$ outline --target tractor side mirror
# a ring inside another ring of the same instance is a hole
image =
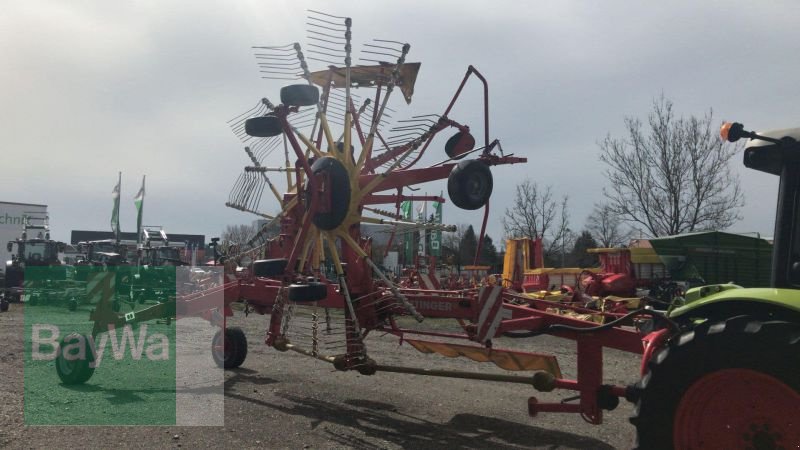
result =
[[[745,132],[743,128],[743,124],[734,122],[735,123],[725,122],[721,127],[720,131],[720,135],[722,139],[728,142],[735,142],[744,137],[748,137],[750,133]]]

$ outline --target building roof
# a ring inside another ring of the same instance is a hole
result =
[[[90,241],[108,239],[114,239],[114,234],[110,231],[72,230],[71,235],[70,244],[76,244],[82,241]],[[170,242],[184,242],[189,243],[194,247],[205,247],[205,235],[168,233],[167,231],[167,235]],[[137,233],[133,232],[120,232],[120,240],[137,241]]]
[[[6,204],[24,206],[31,206],[47,208],[47,205],[40,204],[22,203],[16,202],[0,201],[0,204]]]

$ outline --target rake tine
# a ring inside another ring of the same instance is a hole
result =
[[[308,30],[308,33],[316,35],[316,36],[306,36],[310,40],[319,41],[328,43],[340,45],[344,45],[344,39],[340,37],[323,33],[312,31],[314,30]],[[328,39],[324,39],[318,36],[324,36],[333,39],[337,39],[334,41]]]

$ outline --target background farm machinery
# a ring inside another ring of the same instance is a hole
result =
[[[42,299],[55,302],[73,304],[76,296],[80,295],[80,291],[72,279],[74,274],[71,266],[63,265],[57,255],[65,250],[66,243],[51,240],[47,217],[28,217],[23,227],[21,237],[7,243],[7,250],[12,253],[12,259],[5,262],[5,273],[3,291],[3,295],[0,301],[0,310],[7,311],[10,302],[24,301],[35,305]],[[33,289],[26,283],[24,275],[27,269],[47,268],[48,278]]]
[[[247,355],[247,340],[242,329],[226,326],[235,302],[242,302],[247,313],[270,314],[264,343],[280,351],[294,351],[332,364],[336,369],[370,375],[387,372],[526,384],[540,391],[569,390],[577,395],[556,404],[527,398],[528,413],[571,412],[594,424],[602,423],[603,410],[614,410],[622,397],[637,404],[634,422],[640,448],[787,448],[800,442],[800,424],[797,417],[800,327],[800,268],[797,233],[800,160],[797,130],[761,136],[729,126],[727,138],[752,137],[744,158],[747,166],[781,176],[772,289],[742,289],[731,286],[707,286],[686,294],[695,300],[668,313],[642,307],[620,315],[594,311],[605,318],[601,324],[552,310],[553,302],[534,299],[512,289],[516,275],[493,286],[449,290],[403,287],[384,274],[371,258],[371,241],[360,234],[360,223],[382,223],[400,228],[432,226],[398,219],[405,187],[447,178],[449,199],[458,207],[473,210],[484,208],[484,234],[492,183],[490,167],[526,161],[503,153],[498,141],[489,141],[488,82],[471,66],[444,114],[412,119],[412,135],[393,141],[380,131],[389,98],[396,89],[410,102],[420,64],[405,62],[410,46],[383,40],[368,45],[368,52],[393,55],[394,61],[364,66],[351,65],[351,19],[313,13],[311,36],[326,45],[323,60],[341,57],[345,65],[311,73],[299,45],[257,48],[263,71],[291,78],[298,73],[307,83],[284,86],[279,105],[266,99],[230,123],[235,133],[249,145],[245,149],[251,162],[234,186],[227,205],[280,224],[280,235],[269,238],[260,230],[238,254],[227,255],[226,265],[238,259],[254,260],[247,277],[237,278],[229,270],[223,283],[203,291],[176,295],[173,301],[147,307],[128,317],[103,304],[92,313],[95,335],[108,327],[200,313],[221,329],[212,343],[212,357],[227,370],[242,365]],[[504,375],[388,365],[368,353],[368,335],[392,334],[422,352],[489,362],[509,371],[536,373]],[[494,344],[498,337],[529,338],[546,334],[576,341],[577,374],[567,379],[554,355],[500,349]],[[469,78],[479,78],[484,92],[484,145],[477,149],[469,127],[448,117]],[[602,376],[604,347],[642,355],[641,381],[624,386],[606,382]],[[86,364],[59,357],[59,374],[65,383],[83,383],[92,375]],[[447,140],[441,162],[417,168],[436,134],[453,127],[457,132]],[[421,323],[425,319],[452,319],[460,325],[460,333],[412,327],[405,315]],[[280,205],[280,213],[271,216],[258,210],[264,190]],[[265,166],[265,155],[282,145],[284,166]],[[267,175],[274,172],[285,174],[287,187],[281,193]],[[358,104],[351,88],[369,89],[373,95]],[[212,308],[211,296],[224,295],[222,310]],[[336,274],[328,278],[321,268],[331,260]],[[586,307],[566,304],[558,308],[583,313]],[[340,117],[341,132],[333,133],[334,116]],[[375,207],[394,204],[394,212]],[[340,43],[345,51],[331,50]],[[534,257],[520,251],[522,259]]]

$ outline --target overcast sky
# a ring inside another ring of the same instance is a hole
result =
[[[145,224],[164,225],[168,232],[219,235],[226,224],[249,223],[253,217],[223,206],[235,180],[248,160],[225,122],[254,105],[264,95],[277,100],[281,82],[260,79],[251,46],[306,43],[306,8],[352,17],[355,44],[378,38],[411,43],[408,61],[422,63],[412,104],[392,103],[399,117],[443,112],[469,64],[476,66],[490,82],[491,138],[499,138],[505,151],[529,158],[529,164],[496,168],[489,233],[498,242],[503,233],[500,218],[510,202],[515,184],[527,176],[569,198],[571,229],[579,230],[605,187],[597,142],[607,135],[622,136],[624,116],[647,117],[654,97],[664,93],[679,114],[700,116],[713,107],[715,121],[736,120],[755,130],[800,126],[797,81],[800,77],[800,2],[672,1],[668,2],[466,1],[339,2],[281,1],[5,1],[0,20],[0,140],[3,155],[0,200],[48,204],[54,239],[68,240],[72,229],[110,230],[111,194],[119,171],[123,172],[121,221],[124,232],[135,228],[134,197],[146,173]],[[742,167],[740,154],[733,163],[745,189],[744,219],[730,230],[772,235],[777,179]],[[451,117],[482,131],[479,85],[472,84]],[[464,213],[447,203],[444,222],[481,224],[481,213]],[[433,143],[429,163],[441,161],[447,133]],[[424,186],[431,194],[446,189],[446,181]]]

